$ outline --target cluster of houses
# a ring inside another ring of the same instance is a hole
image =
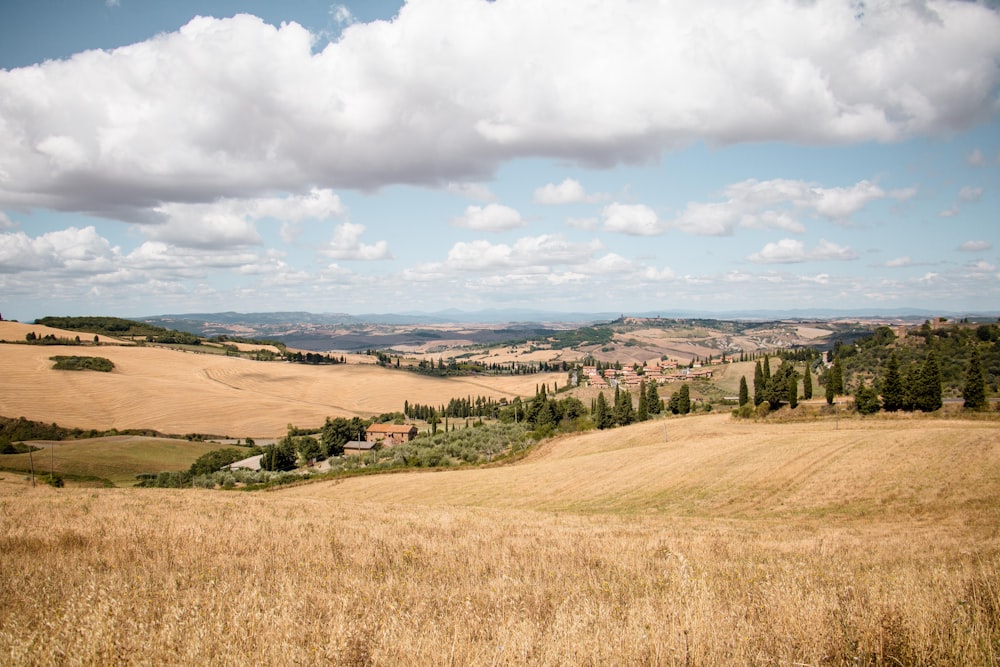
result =
[[[583,373],[588,384],[593,387],[602,388],[612,388],[617,386],[628,387],[638,387],[643,381],[664,384],[671,382],[713,378],[713,371],[703,367],[701,363],[696,362],[687,368],[679,369],[677,360],[665,360],[657,362],[654,366],[643,366],[641,371],[630,367],[621,369],[607,369],[602,372],[598,371],[596,366],[583,366]]]
[[[409,424],[374,423],[367,428],[364,441],[350,441],[345,444],[344,455],[358,455],[370,452],[376,446],[384,447],[407,443],[417,437],[418,431],[417,426]]]

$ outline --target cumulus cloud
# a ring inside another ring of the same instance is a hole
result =
[[[589,262],[597,251],[602,247],[599,242],[581,243],[570,242],[560,235],[539,235],[541,236],[519,238],[513,245],[503,244],[494,244],[484,240],[456,243],[449,251],[446,262],[447,267],[451,269],[483,271],[493,271],[511,268],[518,268],[523,272],[527,269],[540,274],[557,265],[579,265]]]
[[[958,250],[966,252],[978,252],[987,251],[992,249],[992,245],[990,242],[983,240],[972,240],[964,242],[958,246]]]
[[[761,181],[750,179],[727,186],[722,192],[723,202],[691,202],[667,225],[690,234],[705,236],[728,236],[733,234],[736,228],[771,229],[800,234],[806,231],[800,216],[817,216],[838,224],[843,224],[870,203],[884,199],[905,200],[915,196],[916,188],[899,189],[888,192],[867,179],[846,187],[823,187],[807,181],[783,179]]]
[[[535,190],[533,199],[536,203],[552,205],[578,203],[597,203],[607,199],[609,195],[602,193],[588,194],[582,185],[576,180],[568,178],[558,184],[548,184]]]
[[[220,197],[251,197],[274,191],[299,191],[315,183],[352,188],[374,188],[395,183],[438,185],[487,177],[505,160],[536,155],[601,166],[646,160],[694,140],[715,143],[786,141],[816,144],[891,141],[964,129],[993,116],[1000,75],[1000,14],[979,3],[939,0],[929,3],[869,3],[861,18],[850,3],[777,1],[765,3],[638,0],[624,13],[613,3],[595,3],[582,12],[575,0],[476,2],[464,0],[410,0],[392,21],[357,23],[335,4],[333,18],[346,25],[337,40],[317,49],[317,37],[293,22],[272,27],[256,17],[196,18],[178,30],[111,51],[87,51],[66,60],[0,72],[0,205],[91,212],[131,220],[162,202],[208,202]],[[850,197],[835,193],[828,203],[830,214],[853,207]]]
[[[807,249],[802,241],[791,239],[783,239],[775,243],[768,243],[762,250],[747,257],[750,262],[766,264],[785,263],[799,263],[809,261],[840,261],[857,259],[857,253],[848,247],[841,246],[823,239],[813,249]]]
[[[365,244],[361,242],[361,238],[367,228],[361,224],[345,222],[337,226],[334,232],[333,238],[328,246],[322,250],[323,254],[333,259],[350,260],[385,260],[393,258],[389,250],[387,241],[381,240],[373,244]]]
[[[46,233],[33,238],[22,232],[0,234],[0,273],[15,273],[51,269],[75,272],[94,272],[110,269],[114,259],[120,255],[120,250],[98,234],[93,226],[81,228],[72,227],[62,230]]]
[[[510,207],[494,203],[490,203],[484,207],[476,206],[468,206],[463,215],[453,218],[452,224],[456,226],[481,231],[504,231],[526,226],[525,222],[518,211]]]
[[[662,234],[666,229],[653,209],[645,205],[640,204],[630,205],[615,202],[605,207],[602,212],[603,220],[603,230],[638,236],[653,236]]]
[[[165,203],[152,208],[152,220],[160,223],[143,227],[144,232],[152,239],[190,248],[222,248],[236,246],[258,245],[261,241],[254,222],[268,218],[283,221],[282,237],[288,242],[298,234],[296,224],[309,219],[323,220],[345,214],[345,209],[337,195],[330,190],[313,188],[308,194],[283,197],[267,197],[244,199],[223,198],[209,203]]]

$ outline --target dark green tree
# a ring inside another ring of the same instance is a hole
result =
[[[754,378],[754,405],[757,406],[761,404],[764,400],[764,395],[766,386],[760,360],[758,360],[755,365]]]
[[[843,372],[843,366],[839,357],[834,360],[833,365],[830,370],[830,377],[828,381],[832,383],[834,393],[837,395],[843,395],[845,392]]]
[[[612,425],[612,420],[609,412],[607,403],[603,391],[598,394],[594,414],[594,422],[598,429],[606,429]]]
[[[797,382],[798,375],[791,362],[784,361],[772,377],[769,382],[763,399],[768,402],[771,410],[776,410],[784,403],[788,401],[788,390],[790,382]]]
[[[895,412],[904,408],[906,404],[906,398],[903,384],[899,369],[898,359],[896,353],[892,352],[887,360],[885,376],[882,382],[882,406],[885,411],[890,412]]]
[[[739,388],[739,406],[741,407],[745,405],[749,402],[749,394],[747,382],[745,376],[741,376]]]
[[[977,350],[973,349],[966,374],[966,380],[963,390],[964,408],[976,410],[984,408],[987,404],[985,379],[982,372],[979,355]]]
[[[276,444],[264,447],[261,462],[261,469],[271,471],[284,471],[294,469],[296,461],[296,453],[294,444],[290,436],[286,436]]]
[[[684,383],[679,390],[678,401],[678,412],[681,414],[688,414],[691,410],[690,389],[687,383]]]
[[[878,412],[881,407],[878,394],[875,388],[870,386],[862,379],[855,392],[854,397],[855,410],[860,414],[869,415]]]
[[[762,371],[765,386],[769,385],[772,377],[771,372],[769,361],[769,356],[765,354],[763,362]]]
[[[647,388],[647,395],[646,399],[647,405],[647,412],[651,415],[659,414],[660,410],[660,399],[658,393],[657,382],[655,381],[650,382]]]
[[[915,406],[919,411],[930,412],[940,409],[943,404],[942,397],[941,374],[935,353],[931,349],[927,355],[918,377],[919,387],[916,396]]]
[[[637,421],[642,422],[649,419],[649,415],[647,397],[647,388],[644,380],[640,382],[640,389],[636,414]]]
[[[616,388],[614,411],[614,424],[621,426],[628,425],[635,421],[634,411],[630,392],[628,390],[620,391]]]
[[[788,377],[787,382],[787,395],[789,406],[793,409],[797,408],[798,402],[798,393],[797,378],[793,375]]]
[[[807,361],[804,372],[803,379],[803,400],[810,400],[813,395],[813,386],[811,370],[811,362]]]
[[[828,405],[833,405],[835,397],[834,386],[828,374],[827,375],[825,385],[825,395],[826,401]]]

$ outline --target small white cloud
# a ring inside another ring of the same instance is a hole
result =
[[[954,205],[949,208],[941,211],[938,213],[939,217],[949,218],[957,216],[960,212],[960,208],[958,205]]]
[[[762,250],[747,257],[749,261],[763,264],[786,263],[799,263],[809,261],[842,261],[858,259],[857,253],[849,248],[821,239],[815,248],[807,250],[803,242],[792,239],[783,239],[775,243],[768,243]]]
[[[896,268],[905,267],[913,265],[912,259],[908,256],[903,256],[897,258],[886,261],[883,266],[887,268]]]
[[[983,240],[971,240],[965,242],[958,246],[958,250],[966,252],[978,252],[987,251],[992,249],[992,245],[990,242]]]
[[[537,203],[551,205],[578,203],[596,203],[606,200],[609,196],[603,193],[588,194],[580,183],[573,179],[567,178],[558,185],[548,184],[535,190],[533,200]]]
[[[16,226],[14,222],[2,211],[0,211],[0,230],[5,230],[14,228]]]
[[[510,207],[499,204],[491,203],[484,207],[474,206],[469,206],[463,215],[452,219],[452,224],[456,226],[481,231],[505,231],[526,226],[525,222],[518,211]]]
[[[967,164],[974,167],[981,167],[985,165],[985,159],[984,155],[980,149],[975,149],[968,154],[967,153],[966,160]]]
[[[654,210],[645,205],[639,204],[635,205],[621,204],[616,202],[604,207],[602,214],[604,219],[603,230],[638,236],[654,236],[663,234],[665,230],[663,225],[659,220]]]
[[[355,19],[349,8],[341,4],[331,5],[329,12],[330,17],[340,25],[343,26],[349,25],[355,22]]]
[[[393,258],[389,251],[387,242],[382,240],[370,245],[361,243],[361,238],[366,228],[363,224],[347,223],[342,223],[335,229],[333,238],[328,247],[323,250],[323,254],[333,259],[369,261],[376,260],[385,260]]]
[[[964,186],[959,193],[959,199],[964,202],[974,202],[979,200],[983,193],[983,187]]]
[[[996,271],[997,267],[993,264],[984,260],[980,260],[970,265],[970,269],[978,273],[991,273]]]
[[[105,0],[105,6],[111,8],[119,7],[121,3],[120,4],[120,0]]]

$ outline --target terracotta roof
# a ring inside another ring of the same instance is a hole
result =
[[[381,423],[383,424],[372,424],[367,428],[367,432],[378,433],[409,433],[411,430],[416,428],[416,426],[411,424],[404,424],[402,425]]]

